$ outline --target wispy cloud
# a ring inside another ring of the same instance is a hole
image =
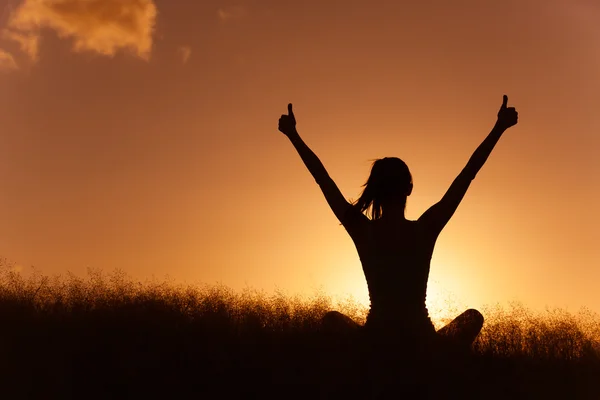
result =
[[[24,33],[9,30],[5,30],[2,36],[6,39],[14,41],[18,43],[20,47],[21,51],[28,55],[31,60],[37,61],[39,53],[39,47],[40,37],[38,34]]]
[[[127,50],[147,61],[151,55],[157,10],[154,0],[25,0],[10,16],[7,27],[4,32],[4,36],[19,43],[22,50],[34,61],[38,56],[40,32],[43,28],[52,29],[62,38],[72,40],[74,52],[90,51],[107,56],[114,56],[119,50]]]
[[[18,69],[18,66],[12,54],[2,49],[0,49],[0,71],[10,71]]]
[[[217,15],[220,20],[224,22],[232,20],[241,18],[247,15],[247,11],[245,7],[237,5],[239,6],[232,6],[218,9]]]
[[[180,46],[178,50],[183,64],[186,64],[189,60],[192,54],[192,48],[189,46]]]

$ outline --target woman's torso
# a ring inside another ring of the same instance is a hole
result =
[[[436,239],[431,237],[417,221],[367,220],[367,223],[362,224],[360,229],[356,229],[350,233],[359,254],[368,286],[371,305],[366,327],[376,330],[384,330],[398,334],[422,337],[426,334],[435,333],[425,304],[430,262]]]

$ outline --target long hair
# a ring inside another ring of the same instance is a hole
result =
[[[359,198],[353,205],[363,212],[370,210],[370,217],[375,220],[382,218],[383,205],[386,201],[392,198],[402,201],[405,208],[406,200],[412,188],[412,177],[408,167],[402,160],[396,157],[385,157],[374,161],[367,182],[363,185],[364,189]]]

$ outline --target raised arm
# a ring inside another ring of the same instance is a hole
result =
[[[498,114],[498,120],[490,133],[472,155],[465,167],[453,182],[450,187],[441,200],[430,208],[419,218],[419,222],[423,223],[432,234],[438,235],[452,216],[462,200],[472,181],[486,161],[493,149],[504,132],[509,128],[517,124],[518,120],[518,114],[514,107],[507,108],[508,97],[504,94],[503,103]]]
[[[297,151],[306,166],[321,189],[328,203],[338,220],[343,224],[346,213],[351,207],[351,204],[346,200],[337,186],[331,178],[322,163],[313,151],[307,146],[298,133],[296,129],[296,120],[292,108],[292,104],[288,104],[288,115],[282,115],[279,121],[279,130],[287,136]]]

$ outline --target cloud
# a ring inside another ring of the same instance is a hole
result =
[[[23,33],[7,30],[5,30],[2,36],[7,39],[17,42],[20,46],[21,51],[27,54],[32,61],[37,61],[39,52],[39,48],[40,36],[37,34],[30,34]]]
[[[0,49],[0,71],[9,71],[18,69],[18,66],[12,54],[2,49]]]
[[[217,14],[220,20],[224,22],[235,19],[241,18],[247,15],[247,11],[244,7],[240,6],[230,6],[230,7],[218,9]]]
[[[180,46],[178,50],[179,50],[179,54],[181,57],[182,63],[185,64],[188,62],[191,56],[192,52],[192,48],[189,46]]]
[[[22,50],[35,60],[38,53],[40,33],[42,29],[50,29],[55,31],[59,37],[73,40],[73,51],[78,52],[90,51],[107,56],[113,56],[120,50],[129,50],[141,58],[148,60],[152,51],[154,30],[157,13],[157,9],[154,0],[25,0],[10,16],[4,36],[19,43]]]

